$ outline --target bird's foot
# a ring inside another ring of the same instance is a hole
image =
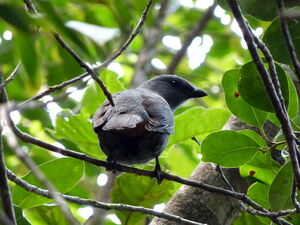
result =
[[[153,172],[153,177],[156,178],[157,182],[157,184],[161,184],[161,183],[163,180],[163,176],[162,172],[158,159],[158,157],[156,157],[156,163],[155,168]]]

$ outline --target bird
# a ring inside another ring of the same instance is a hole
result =
[[[156,162],[155,168],[153,172],[153,178],[154,176],[159,184],[162,181],[161,168],[159,161],[159,157],[167,145],[170,135],[174,133],[174,118],[173,113],[182,103],[189,99],[203,97],[207,95],[205,91],[195,87],[185,79],[176,75],[160,75],[144,82],[134,89],[130,89],[112,94],[114,105],[113,107],[107,99],[95,113],[92,120],[93,131],[98,135],[99,144],[101,149],[107,157],[107,162],[117,163],[123,165],[132,165],[145,163],[155,158]]]

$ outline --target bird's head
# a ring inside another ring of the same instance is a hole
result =
[[[204,91],[193,86],[191,83],[184,79],[178,76],[174,75],[162,75],[155,77],[152,79],[141,84],[138,88],[141,88],[149,90],[158,94],[164,98],[169,104],[171,108],[173,111],[182,103],[188,99],[193,98],[203,97],[208,95],[204,92]]]

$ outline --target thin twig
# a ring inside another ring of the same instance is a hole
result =
[[[300,204],[297,199],[297,187],[295,183],[294,181],[292,191],[292,197],[291,195],[292,201],[295,207],[297,212],[300,212]]]
[[[277,4],[278,10],[281,26],[282,31],[285,41],[294,69],[296,74],[298,78],[298,82],[300,82],[300,65],[294,45],[291,37],[286,19],[284,16],[285,7],[284,5],[284,1],[282,0],[277,0]]]
[[[0,82],[0,89],[2,89],[4,87],[15,78],[19,71],[20,64],[19,62],[14,70],[5,81],[1,82],[3,83]]]
[[[260,74],[265,86],[270,99],[274,108],[276,115],[279,120],[287,143],[295,177],[298,189],[300,186],[300,172],[299,163],[297,155],[297,151],[298,151],[293,132],[289,119],[285,112],[286,112],[285,108],[281,103],[280,99],[277,94],[279,93],[275,88],[270,75],[264,65],[262,60],[259,55],[256,48],[254,39],[251,31],[248,27],[247,23],[243,16],[240,8],[236,1],[237,0],[227,0],[236,19],[242,31],[243,35],[248,47],[249,51]]]
[[[273,143],[268,147],[266,148],[270,149],[275,149],[276,147],[287,143],[286,141],[282,141],[280,142]]]
[[[37,11],[35,7],[31,1],[29,0],[23,0],[26,6],[29,11],[30,12],[34,14],[37,14]]]
[[[55,193],[67,201],[81,205],[88,205],[97,208],[108,210],[117,210],[124,211],[137,212],[158,217],[166,219],[183,224],[200,225],[204,225],[204,224],[185,219],[184,218],[167,213],[162,212],[158,212],[151,209],[138,206],[129,205],[121,204],[106,203],[93,200],[84,199],[74,196],[67,195],[59,193]],[[26,190],[41,196],[48,198],[53,198],[49,192],[49,191],[39,188],[17,177],[14,173],[7,169],[7,174],[10,180],[12,181]]]
[[[79,224],[73,216],[64,200],[61,196],[57,194],[57,192],[55,188],[52,184],[38,168],[31,158],[21,149],[17,142],[17,140],[14,133],[11,131],[11,127],[8,126],[6,132],[9,132],[6,136],[7,141],[11,148],[11,149],[19,159],[22,162],[29,168],[34,176],[40,181],[42,185],[48,189],[50,195],[58,206],[64,216],[71,225],[75,225]],[[8,116],[8,112],[3,111],[1,115],[3,117]]]
[[[169,74],[173,74],[177,66],[178,65],[185,54],[187,50],[187,49],[195,37],[201,34],[210,20],[213,16],[213,13],[217,5],[217,4],[216,0],[213,5],[209,8],[207,10],[203,16],[200,19],[198,23],[186,37],[183,43],[181,48],[176,54],[173,58],[169,65],[167,69],[167,73]]]
[[[228,187],[231,191],[235,191],[233,187],[228,180],[225,175],[222,169],[219,165],[216,165],[216,169],[218,170],[220,174],[222,179],[224,182]]]
[[[104,69],[112,62],[123,53],[134,39],[140,32],[143,26],[149,12],[150,7],[152,4],[153,0],[149,0],[147,4],[137,25],[124,44],[121,46],[114,52],[99,66],[93,69],[98,72]],[[89,73],[84,73],[80,75],[62,83],[54,86],[49,87],[48,89],[38,95],[31,98],[19,104],[26,104],[31,101],[37,100],[55,91],[60,90],[65,87],[78,81],[81,80],[86,77],[89,76]]]
[[[1,119],[0,120],[0,193],[2,206],[4,213],[3,218],[9,219],[12,224],[16,224],[15,214],[14,211],[13,206],[10,189],[9,187],[7,178],[6,173],[6,168],[4,156],[4,151],[2,143],[2,137],[3,125]],[[0,90],[0,112],[3,108],[7,101],[7,97],[5,89],[5,85],[1,85]],[[4,84],[2,82],[3,77],[2,76],[2,70],[0,70],[0,84]]]
[[[66,49],[70,54],[78,63],[82,68],[86,70],[86,71],[98,84],[107,98],[111,105],[114,106],[114,103],[111,94],[108,90],[104,83],[102,81],[97,75],[95,71],[77,55],[77,53],[73,50],[71,48],[62,38],[58,33],[54,33],[54,36],[56,39],[64,49]]]
[[[200,146],[201,146],[201,142],[195,137],[193,136],[192,135],[191,140],[193,140]]]
[[[84,73],[84,74],[78,76],[62,83],[60,84],[48,87],[48,89],[39,94],[38,95],[31,98],[23,102],[19,103],[16,107],[17,109],[18,107],[22,108],[26,105],[33,101],[35,101],[40,99],[52,93],[53,92],[60,90],[69,85],[79,81],[88,76],[90,75],[88,73]]]
[[[81,84],[82,85],[77,86],[77,89],[73,91],[63,92],[62,93],[57,95],[46,101],[36,101],[32,102],[32,101],[25,105],[26,104],[20,104],[11,106],[10,111],[16,111],[14,110],[20,111],[28,109],[37,108],[42,108],[46,107],[49,103],[56,102],[56,103],[65,99],[70,95],[75,92],[80,90],[86,87],[87,80]],[[76,106],[80,106],[79,104]]]

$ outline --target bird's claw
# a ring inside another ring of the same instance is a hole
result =
[[[111,171],[112,173],[116,173],[116,168],[115,170],[117,163],[108,156],[106,161],[107,161],[108,164],[106,168],[107,171]]]
[[[161,184],[161,183],[163,180],[163,176],[162,172],[158,159],[158,157],[156,157],[156,163],[155,168],[153,172],[153,177],[156,178],[157,182],[157,184]]]

